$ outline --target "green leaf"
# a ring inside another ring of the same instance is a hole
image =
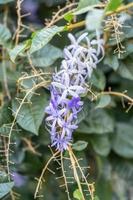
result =
[[[10,124],[11,123],[13,119],[12,118],[12,113],[10,109],[11,105],[9,102],[5,102],[2,107],[0,107],[1,114],[0,112],[1,116],[0,114],[0,126],[4,124]]]
[[[79,129],[78,127],[77,132],[89,134],[95,133],[96,134],[102,134],[106,133],[113,132],[114,128],[114,121],[109,114],[105,111],[101,109],[98,109],[91,111],[88,115],[85,120],[83,120],[79,126]]]
[[[47,44],[47,45],[38,51],[32,54],[31,56],[32,62],[35,67],[47,67],[53,64],[58,58],[62,58],[62,50],[56,47],[49,44]]]
[[[124,78],[131,80],[133,80],[133,72],[132,61],[131,63],[129,59],[128,58],[127,62],[120,62],[120,66],[118,70],[118,73]]]
[[[133,22],[132,18],[128,17],[130,18],[124,22],[122,32],[123,30],[124,35],[123,33],[124,37],[124,38],[128,39],[133,38]]]
[[[70,23],[72,21],[74,16],[72,12],[69,12],[64,15],[64,19]]]
[[[104,12],[103,10],[95,9],[94,9],[88,13],[86,19],[86,26],[89,31],[97,30],[101,28],[102,21]],[[92,22],[93,20],[93,24]]]
[[[112,200],[112,184],[110,180],[108,180],[101,176],[97,183],[96,184],[96,193],[98,196],[100,200]]]
[[[64,169],[66,177],[73,177],[74,177],[74,173],[72,168],[71,167],[72,164],[70,159],[66,159],[70,156],[69,155],[68,151],[65,151],[64,154],[64,160],[63,158],[64,165]],[[83,167],[89,166],[88,165],[88,161],[87,159],[84,151],[76,151],[74,152],[76,157],[78,160],[81,159],[83,160],[80,162],[80,166]],[[79,179],[81,180],[82,178],[82,174],[81,174],[79,169],[77,169]],[[84,167],[84,173],[88,173],[88,169],[87,168],[85,169]],[[76,183],[76,181],[77,180],[73,179],[73,182]],[[70,179],[68,178],[67,181],[70,181]]]
[[[36,92],[41,95],[35,95],[31,98],[31,102],[27,102],[23,104],[17,117],[17,122],[23,129],[31,132],[35,134],[36,135],[38,135],[38,131],[43,119],[44,115],[44,111],[46,106],[47,106],[48,102],[48,97],[47,93],[43,90],[40,90]],[[17,100],[13,100],[12,103],[12,108],[15,113],[20,105]]]
[[[78,190],[80,189],[76,189],[73,194],[73,197],[78,200],[82,200],[82,195],[80,191]]]
[[[88,113],[91,109],[91,104],[89,100],[85,100],[87,101],[84,101],[83,108],[78,114],[77,124],[78,124],[82,121],[87,117]]]
[[[9,136],[9,133],[11,128],[11,124],[3,124],[0,128],[0,135],[3,136]],[[15,132],[14,130],[13,132]]]
[[[95,5],[99,3],[99,1],[97,0],[80,0],[78,5],[77,10],[81,9],[82,8],[86,8],[84,7]]]
[[[129,187],[131,187],[127,184],[128,183],[123,180],[123,178],[122,180],[116,172],[115,171],[113,175],[112,173],[112,179],[114,184],[112,186],[113,192],[117,198],[117,199],[122,200],[128,199],[127,198],[127,192]]]
[[[129,41],[128,42],[127,41],[125,45],[124,43],[124,53],[121,54],[120,59],[123,59],[130,55],[132,56],[133,50],[133,43]]]
[[[98,98],[98,102],[96,103],[96,107],[94,108],[103,108],[109,105],[111,101],[111,99],[110,95],[102,95]]]
[[[113,149],[117,154],[126,158],[133,158],[133,126],[127,123],[118,123],[116,129],[116,133],[114,134],[112,147]]]
[[[94,6],[95,5],[99,3],[101,1],[97,0],[80,0],[77,8],[74,12],[74,15],[79,15],[87,12],[93,8]]]
[[[5,183],[0,183],[0,198],[2,198],[10,192],[14,184],[13,182],[7,182]]]
[[[0,0],[0,4],[5,4],[13,1],[15,0]]]
[[[37,31],[34,35],[32,39],[32,43],[31,45],[30,52],[31,54],[35,52],[36,51],[37,51],[42,48],[57,34],[63,31],[64,29],[64,27],[62,26],[60,27],[55,26],[48,28],[44,28],[39,31]]]
[[[97,88],[101,90],[104,90],[106,82],[105,76],[103,72],[101,70],[97,69],[98,70],[94,70],[90,79],[89,80],[90,84],[91,84]]]
[[[110,0],[105,9],[106,13],[108,11],[114,11],[122,4],[123,0]]]
[[[130,159],[124,159],[121,157],[117,157],[119,156],[115,155],[111,157],[111,159],[112,171],[118,174],[120,178],[121,178],[127,182],[128,184],[133,186],[133,178],[132,180],[133,174],[133,161],[132,159],[128,160]]]
[[[87,147],[88,143],[89,142],[78,140],[80,141],[78,141],[72,145],[72,148],[77,151],[81,151],[85,149]]]
[[[101,136],[96,135],[91,137],[91,141],[94,151],[98,154],[102,156],[107,156],[109,153],[111,149],[111,145],[109,139],[110,138],[106,135],[99,135]]]
[[[5,25],[1,24],[0,25],[0,45],[4,45],[11,37],[11,32],[9,30]]]
[[[14,71],[8,66],[12,66],[11,65],[10,61],[5,61],[6,72],[6,76],[8,84],[9,85],[13,87],[15,87],[16,83],[16,82],[18,79],[19,77],[20,79],[21,73],[21,72],[16,70]],[[2,71],[1,62],[0,65],[0,82],[3,82],[4,80],[3,74]]]
[[[96,196],[95,195],[94,200],[100,200],[98,196]]]
[[[104,60],[104,64],[110,67],[114,70],[116,71],[118,69],[119,65],[118,56],[114,55],[113,55],[112,51],[110,54],[106,56]]]
[[[12,62],[15,62],[16,57],[20,55],[20,54],[24,52],[24,51],[27,47],[27,43],[22,43],[18,45],[13,48],[14,49],[9,50],[9,55]]]

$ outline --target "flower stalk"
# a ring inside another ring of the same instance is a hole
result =
[[[51,137],[51,144],[56,147],[56,149],[62,152],[67,149],[71,145],[72,139],[72,135],[74,130],[78,128],[77,120],[78,114],[82,109],[83,105],[83,101],[81,99],[82,95],[84,95],[87,91],[85,82],[87,77],[91,77],[93,70],[101,60],[104,56],[103,41],[100,37],[99,33],[97,33],[97,38],[90,41],[87,33],[84,33],[76,40],[72,34],[67,34],[71,42],[69,46],[64,49],[64,59],[62,62],[61,67],[59,71],[53,74],[53,78],[52,82],[50,86],[51,99],[49,105],[45,110],[47,114],[46,120],[47,128],[50,133]],[[85,40],[85,45],[80,44]]]

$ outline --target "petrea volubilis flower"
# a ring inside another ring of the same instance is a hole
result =
[[[77,117],[78,113],[82,110],[83,105],[83,101],[81,99],[81,95],[83,95],[87,90],[85,86],[85,82],[87,77],[91,77],[92,72],[93,70],[103,57],[104,55],[103,41],[98,34],[96,39],[90,41],[86,33],[84,33],[76,40],[72,34],[68,34],[71,44],[64,49],[64,59],[58,72],[53,74],[53,79],[50,87],[51,97],[50,102],[45,111],[47,113],[46,122],[49,131],[51,136],[51,145],[56,147],[57,150],[62,151],[66,150],[72,141],[72,134],[74,130],[78,128],[77,121]],[[83,40],[85,41],[84,45],[80,45]]]

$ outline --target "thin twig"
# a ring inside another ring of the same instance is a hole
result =
[[[117,14],[121,12],[125,11],[130,8],[133,7],[133,3],[129,3],[129,4],[121,6],[115,11],[111,11],[110,13],[110,11],[105,13],[105,16],[111,16],[113,14]],[[70,30],[84,26],[85,26],[85,22],[86,24],[85,20],[79,22],[72,24],[71,24],[67,26],[67,30]]]
[[[12,131],[16,121],[18,115],[22,106],[29,95],[31,93],[35,90],[43,86],[45,86],[50,82],[46,81],[44,81],[36,85],[28,91],[22,100],[18,108],[14,117],[14,119],[11,126],[9,133],[7,147],[7,153],[6,157],[7,169],[8,179],[10,182],[10,165],[9,167],[10,159],[10,154],[9,156],[10,149],[11,139]]]
[[[65,185],[67,195],[68,199],[69,200],[71,200],[68,187],[67,179],[65,174],[64,165],[63,156],[61,151],[61,163],[62,173]]]
[[[17,0],[17,4],[16,8],[17,10],[17,27],[15,36],[16,36],[15,40],[15,44],[16,46],[19,42],[20,33],[22,32],[21,27],[22,23],[21,10],[21,5],[24,0]]]
[[[130,97],[124,93],[111,91],[104,91],[100,93],[95,97],[97,98],[99,96],[104,95],[108,95],[106,94],[115,96],[120,97],[121,97],[123,101],[123,98],[127,99],[129,101],[128,105],[129,103],[129,107],[126,111],[128,114],[128,111],[132,108],[133,104],[133,98]]]
[[[73,157],[72,150],[69,146],[68,150],[71,162],[74,175],[74,177],[76,181],[80,192],[82,197],[82,200],[86,200],[85,199],[82,188],[80,180],[78,174],[75,160]]]
[[[46,20],[46,26],[49,27],[50,27],[59,21],[64,18],[65,12],[77,5],[77,3],[72,3],[67,5],[61,9],[58,10],[58,12],[56,12],[54,16],[52,18],[50,22],[47,22]],[[72,13],[72,10],[71,11]]]
[[[41,154],[40,153],[36,151],[36,147],[33,146],[32,141],[24,137],[22,137],[22,139],[25,143],[27,145],[26,150],[27,150],[36,155],[41,156]]]
[[[51,162],[59,153],[59,151],[58,151],[54,154],[53,155],[48,161],[44,167],[40,176],[38,180],[38,181],[34,195],[34,199],[36,199],[41,185],[43,178],[44,175],[48,167]]]
[[[124,97],[125,99],[129,100],[129,102],[133,104],[133,98],[132,98],[125,94],[120,92],[108,91],[104,91],[100,93],[97,95],[97,97],[101,95],[106,95],[107,94],[120,97]]]
[[[80,185],[82,185],[87,186],[88,190],[86,191],[88,191],[90,196],[91,196],[91,200],[94,200],[94,194],[95,188],[94,187],[94,183],[88,183],[87,178],[84,173],[82,168],[79,163],[79,160],[78,160],[73,152],[71,147],[69,146],[68,150],[70,155],[72,155],[70,157],[72,165],[74,171],[78,169],[82,176],[82,178],[84,181],[85,182],[80,182]],[[73,164],[74,162],[75,164],[76,165]],[[76,169],[74,169],[75,166]],[[82,186],[81,187],[82,190]],[[79,189],[80,191],[80,188]]]

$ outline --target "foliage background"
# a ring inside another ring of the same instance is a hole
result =
[[[85,98],[85,104],[83,112],[79,116],[80,125],[74,136],[74,141],[76,144],[76,155],[84,158],[84,162],[90,166],[90,181],[96,181],[96,193],[100,200],[133,200],[133,109],[126,112],[129,106],[127,101],[118,96],[105,95],[101,96],[95,101],[91,101],[93,95],[89,94]],[[12,37],[15,32],[17,20],[16,7],[16,2],[10,0],[0,1],[0,107],[0,163],[0,190],[2,191],[3,183],[8,192],[13,184],[7,185],[7,181],[5,175],[6,156],[2,153],[3,149],[7,147],[7,143],[10,129],[15,113],[21,100],[24,96],[35,84],[40,83],[43,76],[25,79],[22,78],[38,73],[51,73],[55,68],[60,66],[62,55],[62,50],[65,45],[69,44],[67,37],[67,32],[62,32],[59,36],[55,36],[50,43],[31,55],[33,67],[28,59],[27,55],[21,55],[21,46],[19,50],[11,51],[14,46],[14,41]],[[51,155],[48,145],[50,142],[49,135],[45,129],[44,120],[44,110],[49,100],[49,93],[45,85],[35,91],[38,95],[32,94],[26,99],[28,103],[24,103],[17,117],[17,122],[13,128],[13,133],[11,138],[11,142],[16,142],[16,145],[11,145],[14,151],[11,155],[11,159],[15,164],[10,166],[11,172],[13,170],[15,186],[14,191],[21,195],[18,199],[25,200],[33,199],[36,182],[35,177],[39,176],[44,165]],[[122,53],[120,58],[113,52],[116,48],[116,40],[111,40],[107,41],[106,53],[105,57],[94,72],[91,78],[88,82],[91,86],[91,90],[96,92],[96,94],[102,91],[108,91],[109,87],[113,91],[123,92],[127,90],[129,96],[133,97],[133,68],[132,64],[133,58],[133,20],[130,18],[124,22],[122,29],[121,41],[125,48],[126,52]],[[25,29],[23,33],[26,37],[19,40],[22,41],[30,37],[32,31],[38,30],[44,27],[44,18],[51,18],[53,11],[57,12],[57,6],[65,7],[65,0],[39,0],[35,1],[31,0],[25,0],[22,5],[22,13],[31,12],[32,14],[24,18],[23,22],[29,29]],[[59,188],[59,181],[56,180],[54,175],[47,173],[45,177],[47,181],[44,185],[42,193],[45,195],[42,199],[56,200],[63,200],[67,199],[63,189]],[[71,31],[78,36],[85,29],[83,27]],[[81,147],[82,151],[77,151],[77,141],[82,141]],[[79,21],[85,18],[86,13],[77,17]],[[65,20],[61,20],[57,25],[61,26],[66,24]],[[45,74],[45,81],[49,80],[51,76]],[[1,199],[12,199],[8,194]],[[86,1],[80,0],[81,8]],[[92,30],[88,36],[93,37],[94,33]],[[54,170],[57,166],[53,163],[51,167]],[[70,189],[74,192],[74,186]],[[126,4],[132,1],[125,1]],[[60,173],[57,170],[56,175]],[[15,60],[16,55],[19,57]],[[129,14],[131,15],[132,9]],[[23,50],[25,43],[22,47]]]

